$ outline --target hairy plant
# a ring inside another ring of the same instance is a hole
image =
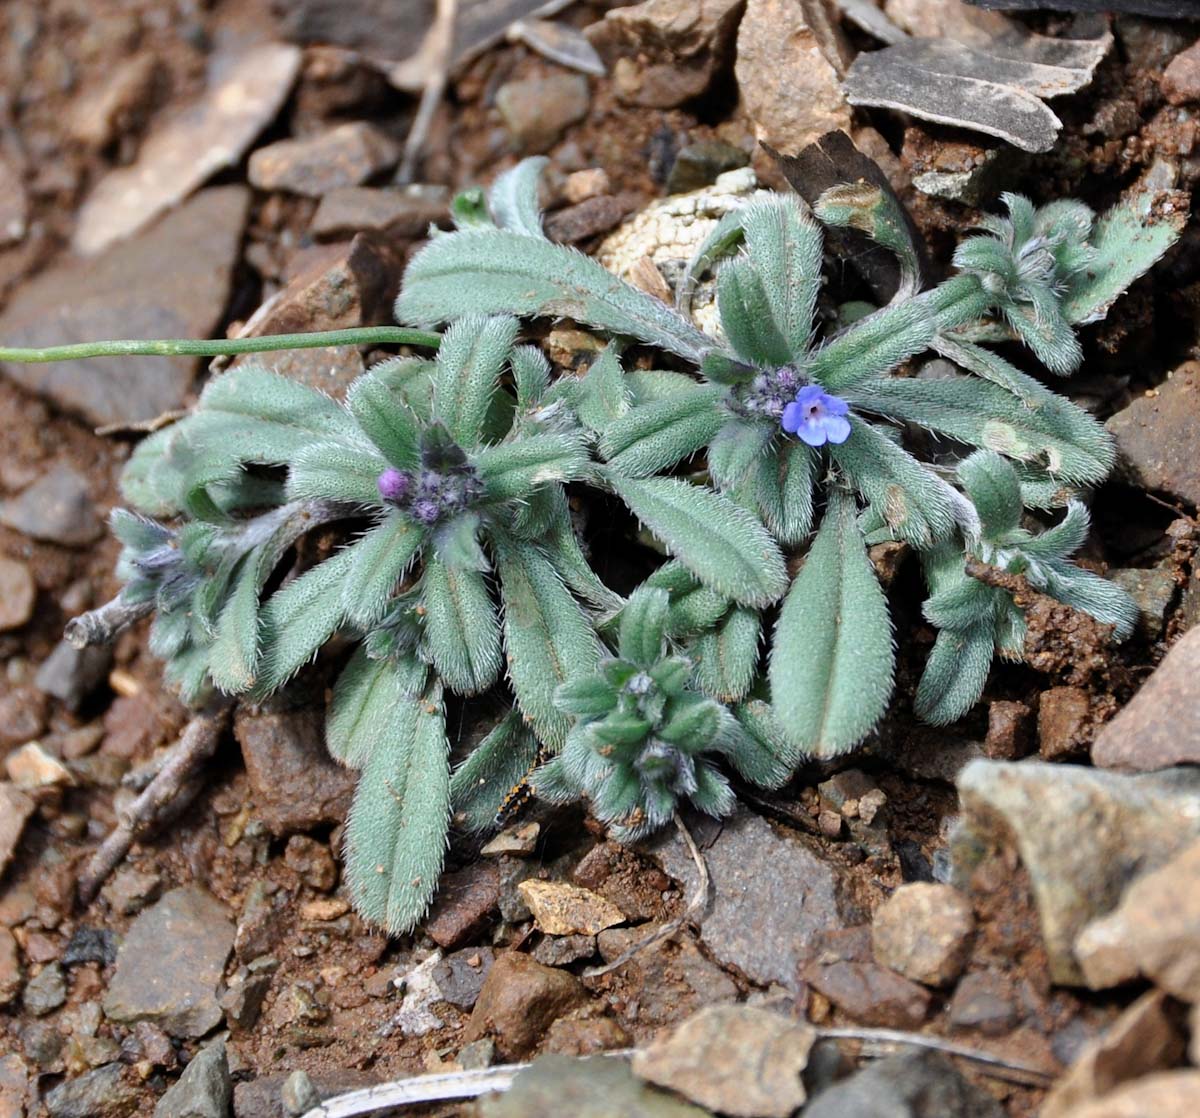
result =
[[[930,721],[950,722],[980,697],[994,652],[1020,657],[1025,623],[1010,591],[972,576],[981,564],[1091,613],[1124,637],[1132,627],[1132,603],[1114,586],[1068,562],[1088,530],[1078,491],[1103,479],[1114,460],[1110,440],[1094,419],[984,344],[1017,338],[1060,374],[1079,363],[1074,326],[1095,319],[1174,242],[1180,225],[1132,201],[1098,219],[1076,202],[1036,209],[1019,197],[959,248],[956,275],[925,291],[907,225],[894,200],[862,182],[833,187],[814,206],[820,222],[860,230],[897,255],[903,282],[883,309],[820,309],[823,237],[819,222],[791,195],[755,201],[721,221],[685,271],[674,309],[543,236],[535,193],[542,160],[531,160],[454,203],[458,231],[436,236],[411,262],[396,309],[400,322],[447,326],[444,335],[400,327],[226,342],[94,343],[32,351],[0,349],[0,360],[41,360],[118,353],[215,353],[376,340],[436,348],[436,358],[393,357],[354,382],[343,403],[253,365],[212,378],[191,414],[140,443],[121,479],[131,511],[113,513],[124,589],[115,601],[71,623],[77,643],[108,639],[134,618],[154,613],[150,644],[187,701],[201,703],[214,691],[258,701],[280,689],[324,648],[352,645],[328,704],[326,740],[333,757],[361,772],[345,838],[346,882],[361,913],[397,933],[415,925],[437,886],[451,814],[466,829],[490,829],[528,778],[547,799],[584,797],[621,838],[640,836],[670,818],[682,800],[716,815],[733,805],[727,770],[768,788],[783,783],[803,760],[852,750],[879,722],[893,689],[891,611],[867,550],[876,542],[902,540],[921,552],[931,592],[925,615],[940,631],[916,699]],[[612,493],[669,555],[626,599],[593,572],[573,519],[565,485]],[[584,376],[556,376],[538,347],[519,343],[520,317],[569,317],[611,338]],[[446,701],[483,694],[504,713],[451,773]],[[707,336],[686,313],[698,284],[714,270],[721,332]],[[963,370],[935,381],[907,375],[907,361],[932,350]],[[629,341],[667,355],[663,368],[623,368]],[[1027,528],[1026,508],[1066,515],[1045,532]]]
[[[979,447],[1008,459],[1018,507],[1055,508],[1106,476],[1114,460],[1111,439],[1089,415],[978,341],[1015,335],[1060,374],[1079,364],[1073,324],[1101,316],[1116,294],[1157,260],[1178,234],[1178,222],[1154,222],[1129,203],[1097,222],[1084,204],[1064,201],[1037,210],[1026,199],[1007,195],[1008,219],[990,218],[955,254],[959,272],[934,288],[919,292],[916,251],[890,197],[862,183],[833,187],[814,208],[826,224],[860,229],[896,254],[905,280],[894,302],[825,335],[816,324],[822,260],[821,227],[792,195],[751,202],[719,223],[686,270],[676,310],[608,274],[595,262],[542,237],[534,192],[539,163],[529,160],[499,180],[490,195],[490,218],[476,210],[457,232],[437,237],[412,260],[396,309],[400,321],[429,326],[471,311],[569,318],[608,333],[616,343],[582,380],[571,401],[605,465],[601,477],[689,574],[718,598],[712,612],[728,624],[727,606],[758,610],[784,595],[767,658],[771,701],[785,740],[804,754],[829,757],[855,747],[878,722],[891,696],[894,658],[888,605],[866,552],[869,543],[899,539],[930,555],[977,553],[989,538],[969,485],[954,486],[952,471],[916,456],[914,432],[933,434],[944,446]],[[1058,573],[1043,589],[1107,620],[1120,593],[1108,583]],[[616,354],[623,339],[654,346],[694,366],[694,375],[669,371],[621,372]],[[714,266],[721,334],[707,337],[683,314],[698,277]],[[725,674],[738,682],[716,694],[734,700],[750,688],[758,660],[757,626],[752,640],[725,640]],[[938,653],[941,692],[979,696],[979,666]],[[904,375],[904,363],[928,349],[954,360],[965,373],[933,381]],[[819,523],[798,575],[786,586],[778,550],[807,542]],[[661,475],[704,452],[709,485]],[[760,524],[770,537],[751,539]]]

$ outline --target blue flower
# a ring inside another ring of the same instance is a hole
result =
[[[782,426],[787,433],[796,435],[808,445],[816,447],[827,443],[840,444],[846,441],[851,432],[851,425],[846,416],[850,408],[844,400],[826,393],[818,385],[810,384],[800,389],[794,400],[785,407],[782,414]]]

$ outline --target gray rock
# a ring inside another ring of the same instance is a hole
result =
[[[881,1060],[817,1095],[804,1111],[805,1118],[1003,1118],[1004,1113],[999,1103],[985,1091],[967,1081],[948,1058],[938,1053],[923,1051]]]
[[[107,677],[113,654],[110,646],[93,646],[80,650],[61,640],[38,669],[33,682],[37,689],[60,700],[70,710],[75,711],[100,683]]]
[[[1200,764],[1200,628],[1185,633],[1130,702],[1102,729],[1092,747],[1092,761],[1103,768],[1144,771],[1166,768],[1177,764]]]
[[[580,934],[573,934],[566,936],[552,936],[543,938],[532,951],[532,958],[546,966],[567,966],[575,962],[592,957],[597,952],[596,936]]]
[[[228,298],[230,276],[237,259],[250,194],[244,186],[230,185],[203,191],[146,232],[89,262],[74,261],[50,268],[19,288],[0,318],[0,335],[12,346],[40,346],[109,338],[187,338],[208,336],[220,320]],[[183,405],[194,378],[196,358],[124,357],[2,367],[12,380],[93,424],[126,424],[149,420]]]
[[[138,1092],[123,1081],[121,1065],[112,1063],[64,1082],[46,1094],[43,1102],[51,1118],[121,1118],[134,1112],[138,1101]]]
[[[336,189],[357,186],[396,163],[400,154],[399,145],[365,121],[341,124],[316,136],[278,141],[253,151],[248,164],[248,179],[253,186],[263,191],[281,191],[319,198]]]
[[[28,1012],[36,1016],[43,1016],[62,1006],[66,999],[66,986],[64,973],[59,963],[47,963],[26,985],[23,996],[23,1005]]]
[[[754,981],[766,984],[775,982],[794,990],[803,946],[820,932],[843,927],[851,917],[842,900],[843,883],[840,872],[820,854],[820,847],[798,834],[778,829],[744,808],[720,823],[706,820],[696,824],[695,834],[707,860],[711,881],[711,908],[701,924],[701,939],[722,964],[735,966]],[[670,876],[681,882],[688,897],[694,893],[697,870],[678,832],[672,829],[656,839],[650,849]]]
[[[708,1112],[639,1081],[622,1061],[610,1060],[576,1060],[565,1056],[549,1055],[539,1059],[518,1075],[507,1093],[484,1097],[479,1104],[480,1118],[561,1118],[564,1114],[577,1118],[669,1118],[707,1118]]]
[[[1200,458],[1195,453],[1195,447],[1200,444],[1200,362],[1190,361],[1173,371],[1154,393],[1140,396],[1105,424],[1117,441],[1123,468],[1133,482],[1146,488],[1165,492],[1191,505],[1200,504]]]
[[[233,1109],[235,1118],[289,1118],[280,1097],[282,1089],[289,1076],[282,1074],[262,1077],[251,1081],[237,1083],[234,1088]],[[325,1100],[342,1093],[374,1085],[379,1082],[379,1077],[368,1073],[346,1070],[328,1074],[314,1074],[311,1078],[321,1099]]]
[[[320,1095],[306,1071],[298,1070],[289,1075],[282,1086],[280,1093],[281,1102],[289,1115],[298,1116],[320,1104]]]
[[[813,1027],[761,1008],[746,1006],[712,1006],[702,1010],[647,1048],[635,1052],[631,1068],[638,1077],[671,1090],[705,1107],[739,1118],[787,1118],[807,1100],[801,1077],[818,1034]]]
[[[396,4],[381,4],[376,0],[290,0],[278,11],[282,33],[291,41],[303,44],[333,44],[362,52],[379,59],[404,59],[414,54],[421,45],[423,36],[434,21],[435,0],[409,0]]]
[[[8,159],[0,158],[0,248],[19,242],[24,239],[27,231],[29,214],[28,199],[20,172]]]
[[[1177,588],[1174,577],[1170,572],[1156,568],[1144,569],[1123,569],[1110,571],[1107,577],[1131,595],[1139,609],[1141,629],[1152,639],[1158,639],[1163,633],[1166,615],[1176,594]]]
[[[217,989],[234,940],[234,928],[223,905],[197,884],[174,889],[138,916],[130,928],[120,952],[112,981],[103,1003],[106,1016],[123,1024],[148,1019],[176,1037],[200,1037],[221,1023],[222,1013],[217,1000]]]
[[[484,981],[494,961],[494,953],[489,947],[464,949],[447,955],[433,967],[432,977],[443,1000],[461,1009],[470,1011],[477,1000]]]
[[[1015,850],[1028,873],[1048,955],[1051,978],[1062,984],[1080,984],[1083,977],[1073,950],[1076,936],[1089,921],[1114,909],[1130,880],[1167,860],[1200,833],[1200,772],[1182,769],[1128,776],[1076,766],[1033,762],[975,761],[963,770],[957,782],[962,815],[951,840],[955,884],[969,889],[972,872],[991,856]]]
[[[181,112],[164,120],[142,142],[137,159],[131,166],[114,169],[97,184],[79,212],[72,246],[79,254],[90,256],[129,236],[184,199],[219,170],[237,164],[254,139],[277,114],[291,90],[301,63],[301,51],[288,44],[266,43],[232,54],[218,54],[211,60],[208,87],[203,95]],[[177,267],[184,262],[175,254],[162,256]],[[162,277],[166,280],[171,269],[162,269]]]
[[[751,157],[742,149],[720,140],[706,140],[684,146],[678,153],[667,180],[666,189],[669,194],[687,193],[713,184],[720,174],[749,164]]]
[[[558,73],[545,77],[506,82],[496,92],[495,103],[517,148],[524,153],[542,152],[551,147],[567,128],[585,118],[590,104],[588,80],[585,76]]]
[[[37,540],[71,546],[84,546],[93,542],[103,533],[103,526],[95,511],[86,480],[68,466],[58,464],[16,497],[0,502],[0,523]]]
[[[219,1040],[203,1048],[189,1063],[178,1080],[164,1094],[155,1107],[154,1118],[228,1118],[232,1094],[232,1085],[225,1044]]]
[[[230,1026],[245,1030],[252,1028],[257,1021],[264,1001],[271,985],[271,976],[267,974],[239,976],[231,980],[228,987],[221,995],[219,1001]]]

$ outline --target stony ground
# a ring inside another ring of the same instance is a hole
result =
[[[65,620],[112,595],[114,548],[102,529],[121,464],[142,432],[189,405],[209,371],[179,358],[8,368],[0,388],[0,844],[0,1117],[279,1116],[321,1096],[418,1072],[651,1045],[633,1065],[550,1063],[485,1114],[699,1114],[670,1089],[713,1111],[786,1116],[815,1094],[804,1115],[1112,1117],[1195,1113],[1199,1088],[1200,964],[1200,772],[1200,569],[1197,565],[1200,425],[1200,223],[1191,222],[1180,247],[1084,338],[1088,360],[1069,392],[1107,422],[1123,449],[1122,475],[1096,494],[1088,561],[1125,585],[1144,608],[1141,632],[1120,649],[1063,609],[1035,612],[1027,666],[1000,666],[973,715],[945,731],[919,726],[906,706],[933,634],[921,625],[919,571],[904,553],[881,554],[903,633],[897,708],[867,747],[837,770],[807,771],[770,799],[750,795],[724,825],[690,820],[712,881],[702,915],[604,975],[587,975],[686,910],[699,872],[679,833],[628,851],[579,813],[529,809],[487,846],[457,835],[437,904],[417,936],[391,941],[362,924],[339,893],[337,853],[352,778],[324,755],[321,721],[330,664],[323,662],[269,708],[240,708],[197,797],[177,821],[136,847],[90,905],[77,902],[77,875],[188,721],[135,628],[110,651],[77,653],[59,641]],[[1064,126],[1051,151],[1033,156],[997,138],[845,103],[837,80],[856,51],[881,44],[816,0],[653,0],[633,10],[587,2],[505,40],[504,29],[534,4],[463,3],[453,73],[411,186],[396,183],[433,0],[155,3],[150,0],[9,0],[0,10],[0,339],[22,345],[105,337],[265,333],[386,322],[405,260],[458,187],[488,180],[523,154],[548,153],[548,233],[590,252],[634,211],[748,165],[770,187],[785,183],[757,138],[791,154],[831,128],[847,128],[903,196],[941,267],[956,236],[1007,188],[1045,199],[1073,192],[1101,208],[1140,180],[1189,191],[1200,170],[1195,113],[1200,105],[1200,24],[1119,16],[1090,85],[1052,103]],[[978,44],[1004,27],[955,0],[887,0],[893,27]],[[354,350],[286,355],[279,368],[337,394],[372,360]],[[990,1063],[830,1034],[883,1027],[986,1053]],[[562,326],[545,340],[562,367],[590,361],[593,339]],[[545,57],[548,48],[586,59],[590,42],[607,74],[588,76]],[[1065,34],[1067,17],[1035,16],[1029,27]]]

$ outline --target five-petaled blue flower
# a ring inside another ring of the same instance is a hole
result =
[[[782,426],[787,433],[796,435],[808,445],[816,447],[827,443],[840,444],[846,441],[851,432],[851,425],[846,416],[849,410],[848,404],[838,397],[825,393],[819,385],[809,384],[800,389],[793,402],[787,404],[782,413]]]

